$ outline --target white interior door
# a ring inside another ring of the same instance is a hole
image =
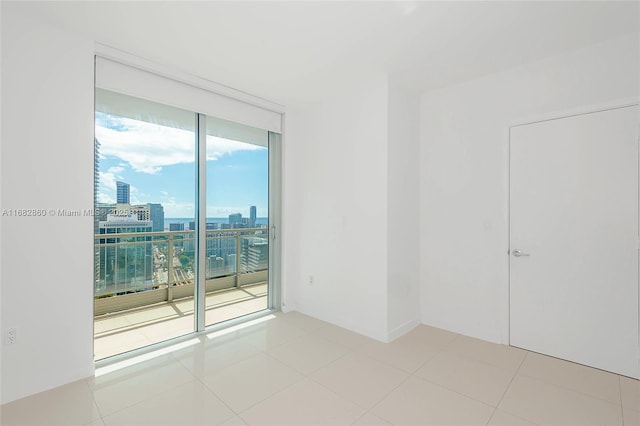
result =
[[[640,374],[639,360],[638,225],[638,106],[633,106],[513,127],[510,133],[510,341],[511,345],[637,378]]]

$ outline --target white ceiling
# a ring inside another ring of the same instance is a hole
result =
[[[215,1],[128,2],[21,2],[10,5],[52,24],[87,35],[100,42],[204,78],[285,104],[311,100],[377,72],[391,73],[409,87],[420,91],[440,87],[516,66],[559,53],[639,31],[640,2],[599,2],[427,2],[405,1],[349,2],[309,2],[297,1],[223,2]]]

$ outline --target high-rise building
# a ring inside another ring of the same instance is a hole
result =
[[[252,228],[256,226],[257,213],[257,209],[256,206],[250,206],[249,228],[250,227]]]
[[[130,185],[124,182],[118,181],[116,182],[117,188],[117,193],[116,200],[118,204],[129,204],[130,202]]]
[[[149,207],[152,224],[152,228],[153,232],[160,232],[164,231],[164,210],[162,204],[156,203],[148,203],[147,206]]]
[[[207,257],[207,261],[206,276],[207,278],[216,277],[228,274],[231,268],[227,266],[225,268],[224,259],[214,255]]]
[[[233,227],[234,224],[241,224],[242,222],[242,214],[240,213],[235,213],[237,214],[233,214],[229,215],[229,224]]]
[[[100,182],[99,161],[100,143],[97,138],[94,137],[94,209],[98,202],[98,198]],[[97,227],[96,230],[97,233]]]
[[[206,225],[206,229],[208,230],[219,229],[218,224],[217,222],[207,222]],[[190,221],[189,224],[189,229],[191,230],[195,230],[196,226],[196,222],[194,221]]]
[[[130,212],[133,214],[137,215],[138,219],[139,220],[143,221],[147,221],[152,220],[151,217],[151,210],[148,204],[144,204],[146,205],[136,205],[130,206]]]
[[[94,137],[94,197],[93,201],[94,213],[94,235],[99,232],[99,221],[106,219],[106,213],[104,219],[99,218],[98,202],[100,181],[99,162],[100,143],[97,138]],[[94,250],[94,279],[95,283],[94,285],[98,283],[100,279],[99,269],[100,269],[100,250]]]
[[[99,273],[96,282],[95,294],[101,294],[135,292],[152,288],[153,266],[151,237],[143,234],[152,230],[152,221],[139,220],[137,214],[130,213],[128,214],[107,214],[106,220],[99,222],[100,246],[98,260],[100,264],[98,269]],[[131,235],[131,233],[141,233],[140,237]],[[129,236],[121,237],[117,236],[124,233]]]
[[[94,137],[94,234],[98,233],[99,228],[98,224],[99,220],[106,220],[106,212],[103,218],[97,218],[98,214],[99,197],[100,177],[100,173],[99,154],[101,145],[97,138]]]
[[[242,241],[241,267],[243,272],[253,272],[268,269],[268,239],[261,237],[252,237],[250,238],[243,238]]]
[[[94,233],[97,234],[99,233],[99,222],[107,220],[107,216],[117,205],[113,203],[102,203],[96,202],[94,209]]]
[[[169,226],[169,230],[172,231],[184,231],[184,223],[170,223]]]

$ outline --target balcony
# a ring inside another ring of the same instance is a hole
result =
[[[194,323],[195,259],[195,231],[171,231],[167,232],[135,232],[95,234],[94,332],[95,336],[95,359],[100,359],[192,332]],[[243,228],[206,230],[205,285],[206,324],[211,325],[267,308],[268,252],[268,228]]]

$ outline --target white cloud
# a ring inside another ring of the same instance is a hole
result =
[[[266,148],[255,145],[211,136],[207,136],[207,146],[206,155],[208,161],[217,159],[226,154],[230,154],[236,151],[249,150],[262,150]]]
[[[160,203],[163,205],[165,217],[171,218],[172,217],[176,218],[179,217],[193,217],[195,213],[195,209],[193,203],[183,202],[178,202],[175,197],[171,196],[167,191],[160,191],[161,195]]]
[[[148,198],[148,194],[140,193],[137,187],[133,186],[130,186],[130,203],[133,204],[143,204],[147,201],[142,201],[143,199]]]
[[[123,178],[114,174],[114,169],[123,169],[120,167],[110,167],[108,172],[99,172],[100,184],[98,198],[99,202],[112,203],[116,203],[116,196],[117,186],[116,181]],[[145,198],[148,194],[141,194],[135,186],[130,186],[130,200],[131,204],[141,204],[145,203],[140,200]]]
[[[108,194],[103,192],[99,192],[97,195],[98,200],[97,201],[101,203],[115,203],[116,201],[116,199],[112,196]]]
[[[193,134],[183,130],[160,126],[122,118],[122,124],[126,126],[127,130],[116,130],[96,125],[96,136],[101,144],[100,151],[101,155],[117,157],[132,167],[135,171],[152,174],[160,172],[163,166],[173,165],[183,163],[189,163],[194,161],[195,145]]]
[[[101,187],[103,187],[107,189],[115,191],[117,186],[116,183],[116,177],[114,173],[108,172],[99,172],[100,182]]]
[[[96,137],[100,143],[100,156],[103,158],[107,156],[117,157],[136,171],[151,174],[158,174],[164,166],[193,163],[195,159],[195,136],[193,132],[120,117],[111,117],[108,121],[111,127],[105,127],[100,124],[96,125]],[[207,136],[207,160],[216,160],[224,155],[230,154],[236,151],[265,149],[264,147],[215,137]],[[123,166],[115,166],[110,168],[108,172],[115,174],[124,171]]]

